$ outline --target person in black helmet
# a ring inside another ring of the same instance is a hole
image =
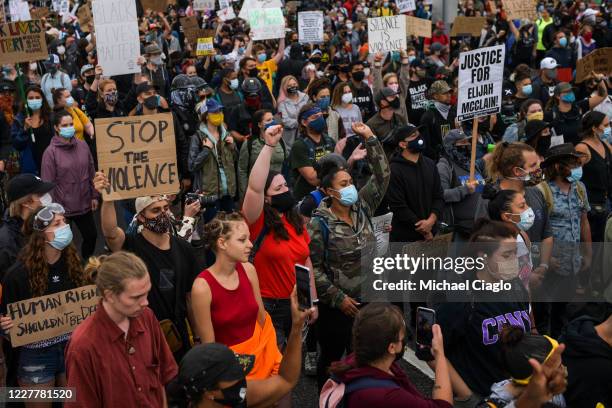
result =
[[[238,79],[239,79],[241,85],[248,80],[255,80],[260,83],[261,89],[258,93],[257,98],[252,97],[253,100],[259,98],[260,106],[255,110],[262,109],[267,109],[276,110],[276,102],[267,86],[258,76],[257,62],[254,58],[246,57],[239,62],[240,71]]]
[[[192,83],[191,78],[184,74],[178,74],[173,80],[171,86],[170,99],[172,111],[177,115],[187,139],[188,141],[196,131],[199,123],[197,115],[195,111],[195,106],[197,98],[196,90]]]
[[[262,100],[260,95],[264,93],[266,88],[258,78],[253,78],[247,77],[241,83],[240,88],[243,97],[243,101],[236,108],[229,111],[226,122],[233,138],[240,144],[246,140],[250,135],[250,126],[254,113],[260,109],[271,109],[263,105]]]

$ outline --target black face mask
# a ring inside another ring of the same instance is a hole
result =
[[[398,98],[396,98],[389,102],[391,109],[392,107],[395,111],[396,110],[400,108],[400,99]]]
[[[145,99],[143,104],[147,109],[152,110],[156,109],[158,106],[158,97],[157,95],[153,95],[149,97],[148,97]]]
[[[223,395],[223,399],[216,399],[215,402],[224,406],[228,406],[234,408],[247,408],[246,397],[247,384],[246,379],[243,379],[234,385],[230,387],[220,390]]]
[[[288,93],[291,94],[297,94],[298,92],[298,87],[288,87],[287,90]]]
[[[254,69],[249,70],[249,77],[253,77],[254,78],[258,77],[259,71],[257,68],[252,68]]]
[[[276,195],[271,196],[271,206],[278,211],[282,213],[285,213],[289,211],[293,208],[295,204],[295,200],[291,191],[290,190]]]
[[[402,359],[403,357],[403,355],[407,345],[406,342],[406,337],[403,337],[405,338],[401,341],[402,345],[402,348],[400,352],[396,353],[395,354],[395,361],[398,361]]]
[[[352,77],[355,81],[359,82],[363,81],[365,77],[365,73],[363,71],[360,71],[352,73]]]
[[[93,76],[86,76],[85,78],[85,82],[89,84],[90,86],[95,80],[95,75],[91,75]]]

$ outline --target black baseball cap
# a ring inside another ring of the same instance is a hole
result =
[[[148,92],[152,90],[155,90],[155,87],[153,85],[144,82],[137,85],[135,91],[135,95],[138,96],[142,94],[143,93]]]
[[[7,190],[7,197],[9,202],[13,202],[22,198],[30,194],[38,194],[42,195],[49,192],[55,188],[55,183],[45,182],[40,178],[32,174],[19,174],[8,181]]]
[[[217,388],[217,384],[222,381],[236,381],[244,379],[253,367],[254,360],[254,356],[250,355],[237,355],[225,345],[217,343],[208,343],[201,345],[195,346],[185,354],[180,363],[178,378],[177,379],[179,384],[190,393],[199,394],[206,390],[213,390]]]
[[[397,145],[402,141],[411,136],[420,128],[410,124],[403,126],[396,129],[395,132],[394,137],[394,141],[395,145]]]
[[[374,98],[376,105],[380,105],[380,103],[383,99],[397,96],[399,93],[388,87],[384,87],[379,91],[377,92]]]

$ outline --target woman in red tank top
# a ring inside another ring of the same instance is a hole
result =
[[[216,262],[208,269],[202,272],[194,282],[192,290],[192,305],[196,326],[195,331],[203,343],[214,342],[222,343],[230,347],[244,342],[253,336],[256,324],[264,325],[265,313],[262,302],[257,275],[252,264],[247,262],[253,245],[249,239],[249,228],[240,213],[220,213],[204,227],[204,240],[216,256]]]

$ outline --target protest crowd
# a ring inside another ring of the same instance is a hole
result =
[[[605,0],[458,0],[456,17],[444,20],[428,0],[241,0],[2,0],[0,11],[0,328],[0,386],[24,390],[74,390],[74,395],[63,403],[27,398],[18,401],[1,388],[8,407],[312,407],[510,407],[612,408],[612,263],[612,159],[612,2]],[[379,250],[380,241],[415,248],[446,244],[449,253],[459,253],[458,245],[483,260],[483,267],[456,276],[509,285],[519,295],[511,299],[488,292],[484,298],[374,301],[365,294],[373,258],[392,252]],[[406,369],[408,354],[432,373],[432,386],[422,389]],[[298,382],[310,377],[314,387],[308,402],[291,398]],[[419,322],[423,311],[435,316],[427,328]]]

